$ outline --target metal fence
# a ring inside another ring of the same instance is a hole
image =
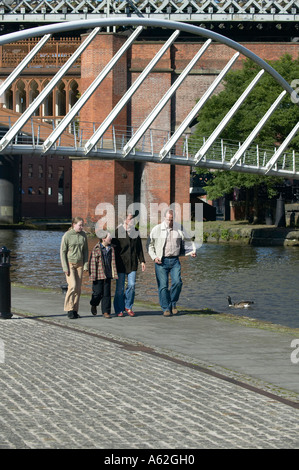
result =
[[[84,155],[84,146],[98,127],[100,123],[82,122],[77,117],[68,127],[68,131],[63,133],[51,148],[51,152],[74,156]],[[19,132],[11,143],[15,153],[19,146],[19,152],[29,153],[31,147],[36,154],[43,154],[43,144],[55,128],[56,122],[50,120],[45,124],[42,119],[34,117],[30,120],[27,126],[27,132]],[[126,126],[116,126],[112,125],[103,135],[92,150],[91,156],[110,154],[122,155],[126,146],[139,127]],[[158,161],[160,151],[171,136],[168,130],[149,128],[133,149],[131,158],[138,157]],[[204,136],[196,137],[189,132],[183,135],[165,158],[165,163],[171,160],[172,164],[177,160],[181,164],[196,165],[196,154],[208,139]],[[242,146],[242,142],[217,138],[203,158],[202,165],[219,168],[229,164],[236,153]],[[247,166],[254,170],[265,169],[271,158],[278,150],[274,148],[266,148],[253,144],[244,153],[238,164],[240,166]],[[282,157],[275,163],[274,171],[280,170],[292,173],[299,172],[299,155],[294,151],[290,150],[283,153]],[[7,117],[0,114],[0,139],[5,135],[6,131],[11,125]]]

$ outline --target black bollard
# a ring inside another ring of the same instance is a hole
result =
[[[10,251],[5,246],[0,249],[0,319],[8,319],[12,317],[11,308],[11,293],[10,270]]]
[[[281,193],[279,199],[277,199],[276,211],[276,215],[275,224],[277,227],[286,227],[285,208],[284,199],[283,201],[282,195]]]

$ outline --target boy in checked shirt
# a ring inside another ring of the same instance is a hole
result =
[[[100,240],[95,246],[92,251],[89,262],[89,269],[90,279],[92,282],[92,297],[90,301],[91,308],[91,312],[94,316],[97,314],[97,306],[101,303],[102,313],[105,318],[111,318],[111,279],[118,279],[115,258],[115,251],[114,247],[111,243],[112,238],[110,233],[106,233],[105,237],[100,239]]]

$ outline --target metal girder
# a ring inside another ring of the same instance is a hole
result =
[[[222,2],[211,0],[202,1],[186,0],[166,0],[162,2],[137,0],[133,2],[130,0],[126,1],[112,2],[108,0],[71,0],[62,0],[55,2],[44,0],[37,1],[19,0],[2,0],[0,9],[1,22],[24,22],[35,21],[41,23],[47,23],[55,21],[68,21],[90,19],[91,15],[95,18],[124,15],[138,16],[143,15],[150,18],[161,17],[179,21],[207,21],[220,23],[250,21],[261,24],[265,22],[288,22],[297,21],[298,7],[298,1],[270,0],[264,1],[258,0],[254,1],[250,0],[244,1],[227,0]]]
[[[38,52],[44,45],[49,39],[51,36],[51,34],[48,34],[43,37],[27,55],[6,79],[1,85],[0,88],[0,98],[7,89],[21,73],[32,59],[33,59]]]
[[[95,91],[100,84],[112,69],[117,62],[126,51],[141,32],[143,28],[140,26],[135,30],[119,50],[113,57],[100,73],[98,76],[81,96],[66,116],[62,120],[56,128],[46,140],[43,146],[44,152],[48,151],[54,144],[69,124]]]
[[[226,74],[230,69],[239,56],[238,51],[230,60],[207,90],[200,99],[196,105],[191,111],[161,150],[160,153],[160,159],[162,160],[171,150],[185,131],[187,128],[197,115],[200,110],[219,84]]]
[[[194,157],[195,163],[198,164],[208,151],[220,134],[230,120],[236,112],[240,107],[247,97],[258,82],[264,73],[263,68],[252,81],[233,106],[230,110],[218,125],[211,135],[205,142],[203,146],[197,152]]]
[[[66,72],[91,42],[95,36],[99,32],[100,28],[97,27],[93,30],[75,52],[61,68],[48,84],[37,97],[30,106],[20,117],[4,136],[0,142],[0,151],[4,150],[14,138],[30,118],[46,97],[50,93]]]
[[[277,162],[278,160],[283,154],[286,150],[289,144],[293,138],[297,133],[299,130],[299,121],[280,146],[278,150],[276,151],[267,164],[265,173],[268,174],[269,172]]]
[[[9,155],[17,155],[21,154],[26,155],[31,155],[39,156],[43,154],[43,150],[41,145],[33,147],[32,145],[15,145],[15,144],[8,147],[5,153]],[[51,155],[67,156],[73,159],[84,159],[90,157],[86,157],[82,148],[57,146],[51,150]],[[122,160],[122,152],[121,148],[116,150],[97,148],[92,157],[93,159],[116,160]],[[158,154],[147,154],[140,152],[130,153],[125,159],[129,161],[160,163],[160,158]],[[222,159],[218,160],[206,159],[200,162],[200,166],[207,169],[230,170],[230,162]],[[184,156],[177,155],[171,156],[164,161],[164,164],[170,164],[194,167],[194,163],[193,159],[187,159]],[[272,168],[269,171],[269,175],[277,176],[299,180],[299,171],[296,172],[293,166],[292,170],[286,170],[282,168],[278,170]],[[264,175],[265,171],[265,167],[242,164],[243,165],[237,165],[234,171]]]
[[[19,40],[40,36],[46,34],[53,34],[62,32],[86,29],[94,27],[99,27],[104,28],[108,26],[141,26],[157,27],[183,31],[188,33],[197,35],[214,40],[238,51],[246,57],[251,59],[262,68],[263,68],[290,94],[294,91],[290,84],[269,64],[244,46],[232,40],[213,31],[200,27],[184,23],[179,23],[174,21],[157,19],[155,20],[144,18],[130,18],[126,17],[116,18],[112,17],[108,19],[97,19],[81,21],[74,21],[63,23],[59,23],[32,28],[0,36],[0,45],[7,44]]]
[[[227,24],[237,23],[237,25],[244,23],[252,22],[255,27],[259,26],[259,30],[264,23],[280,24],[286,23],[290,24],[293,23],[298,24],[298,14],[283,14],[279,15],[267,14],[251,14],[245,13],[241,14],[219,13],[210,14],[204,13],[184,13],[176,12],[166,13],[153,12],[149,13],[145,13],[144,17],[154,20],[167,17],[170,21],[200,23],[217,24]],[[63,13],[33,14],[7,14],[1,15],[1,23],[8,23],[23,24],[35,22],[39,24],[47,24],[60,22],[81,21],[88,20],[92,18],[102,19],[109,18],[109,14],[105,12],[101,13]],[[131,18],[136,18],[140,16],[133,11],[129,13]],[[125,15],[125,12],[116,14],[118,18],[121,14]]]
[[[123,149],[123,156],[125,157],[134,147],[146,131],[174,93],[196,63],[206,50],[210,44],[212,40],[208,40],[201,48],[179,76],[172,86],[169,89],[162,98],[149,115]]]
[[[152,60],[146,67],[133,84],[109,114],[93,135],[85,145],[84,150],[87,155],[100,139],[111,124],[115,118],[125,105],[142,83],[166,51],[179,35],[180,31],[176,30]]]
[[[238,162],[244,153],[248,148],[258,133],[262,128],[273,113],[279,104],[286,94],[286,93],[285,89],[278,97],[275,101],[271,106],[267,112],[259,122],[236,153],[231,160],[230,165],[230,169],[232,169]]]

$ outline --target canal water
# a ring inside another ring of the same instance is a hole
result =
[[[218,244],[205,244],[199,249],[195,260],[189,257],[181,258],[183,286],[179,304],[184,307],[194,309],[203,308],[249,316],[262,320],[295,328],[299,328],[299,304],[298,300],[299,274],[299,247],[261,247]],[[11,281],[30,286],[58,289],[65,281],[60,262],[59,251],[62,232],[52,231],[0,230],[0,246],[5,246],[11,250]],[[137,277],[136,299],[158,303],[157,289],[154,271],[154,264],[146,253],[146,270],[143,274],[139,269]],[[227,298],[229,294],[233,302],[244,300],[254,300],[253,308],[244,310],[229,309]],[[91,292],[88,275],[85,273],[83,290],[86,294]],[[90,251],[98,239],[91,238],[89,244]]]

